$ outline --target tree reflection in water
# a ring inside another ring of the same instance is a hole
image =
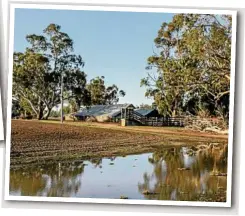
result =
[[[226,178],[222,173],[226,173],[227,165],[227,145],[221,145],[217,146],[210,144],[205,148],[201,149],[190,147],[184,147],[164,148],[156,151],[148,161],[153,164],[154,168],[152,173],[144,173],[143,177],[143,181],[138,184],[139,191],[143,194],[146,199],[169,200],[208,201],[217,201],[226,202]]]
[[[11,169],[10,176],[10,195],[32,196],[61,197],[119,198],[122,194],[132,199],[176,200],[197,201],[225,201],[226,197],[226,177],[225,175],[227,167],[227,145],[215,144],[206,144],[206,145],[182,147],[171,147],[158,149],[153,153],[149,153],[138,155],[131,155],[126,157],[94,158],[89,161],[69,162],[58,163],[41,167],[37,165],[33,165],[33,169],[15,171]]]
[[[72,194],[76,194],[81,186],[81,178],[84,171],[84,163],[73,163],[62,163],[64,164],[59,163],[51,165],[41,168],[37,171],[36,166],[33,172],[31,168],[29,171],[23,171],[19,170],[10,172],[10,192],[14,191],[16,195],[27,196],[40,196],[63,197],[68,197]]]

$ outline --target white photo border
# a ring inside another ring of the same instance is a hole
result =
[[[2,101],[1,96],[2,92],[1,94],[1,87],[0,89],[0,141],[3,141],[4,139],[4,131],[3,120],[2,105]]]
[[[6,151],[5,182],[4,200],[21,201],[35,201],[58,202],[91,203],[129,204],[156,205],[185,206],[196,206],[219,207],[231,207],[232,177],[232,161],[233,139],[234,98],[235,90],[235,64],[236,42],[236,35],[237,11],[233,10],[222,10],[214,9],[216,10],[196,9],[180,9],[162,8],[140,7],[104,6],[75,6],[66,4],[62,5],[47,4],[13,3],[10,2],[9,30],[8,59],[9,66],[8,83],[8,96],[7,111],[6,134]],[[223,203],[217,202],[170,201],[166,200],[130,200],[118,199],[84,198],[47,197],[27,196],[13,196],[9,194],[10,155],[11,143],[11,124],[12,102],[12,80],[13,60],[14,28],[15,8],[41,9],[70,10],[106,11],[142,12],[163,13],[185,13],[208,14],[226,14],[232,16],[232,34],[231,67],[230,91],[229,120],[228,156],[227,179],[227,187],[226,202]]]

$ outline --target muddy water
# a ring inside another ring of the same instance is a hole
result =
[[[177,200],[198,201],[211,201],[226,202],[226,189],[227,179],[226,175],[227,159],[227,151],[223,148],[213,151],[201,148],[181,147],[171,147],[160,149],[156,152],[137,155],[129,155],[124,157],[120,157],[96,159],[89,161],[78,161],[74,162],[58,163],[43,167],[35,166],[26,170],[11,171],[10,178],[10,195],[33,196],[70,197],[93,198],[119,198],[123,196],[129,199]]]

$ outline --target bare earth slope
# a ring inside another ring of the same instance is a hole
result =
[[[51,123],[45,122],[17,120],[12,120],[11,143],[11,167],[16,167],[36,163],[42,164],[59,160],[74,159],[84,160],[99,157],[133,154],[138,153],[149,152],[159,147],[169,145],[193,145],[203,143],[218,142],[227,143],[227,136],[192,132],[181,129],[142,127],[121,127],[116,125],[76,123],[66,123],[62,125],[58,123],[52,122]]]

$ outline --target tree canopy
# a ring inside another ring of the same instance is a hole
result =
[[[232,23],[231,16],[222,15],[198,14],[176,14],[169,23],[164,22],[158,32],[158,34],[154,41],[156,49],[153,54],[148,59],[146,68],[148,71],[147,76],[141,80],[141,86],[147,87],[145,95],[153,98],[158,108],[162,114],[173,116],[180,115],[184,112],[189,111],[193,114],[197,114],[199,110],[207,110],[214,115],[221,115],[227,119],[229,111],[230,75],[231,51],[231,25]]]
[[[80,108],[81,105],[88,106],[99,103],[108,103],[110,104],[118,102],[118,97],[126,94],[121,89],[120,92],[115,84],[107,87],[100,85],[96,85],[97,81],[105,80],[96,78],[87,85],[87,76],[83,69],[85,63],[81,56],[74,53],[73,41],[67,33],[61,31],[61,26],[54,24],[49,24],[43,31],[42,35],[31,34],[26,36],[29,45],[24,52],[15,52],[13,58],[14,58],[13,73],[13,98],[18,101],[20,105],[24,102],[26,107],[36,115],[38,119],[47,119],[49,116],[52,109],[56,106],[61,103],[61,85],[63,85],[63,100],[67,100],[76,106],[76,110]],[[97,100],[101,96],[96,94],[104,88],[102,101]]]
[[[126,94],[123,90],[119,90],[117,86],[115,84],[106,87],[105,82],[105,77],[101,76],[103,77],[97,77],[91,80],[87,87],[91,95],[91,104],[96,105],[100,104],[101,105],[109,105],[117,103],[119,101],[119,97],[122,96],[122,98]]]

